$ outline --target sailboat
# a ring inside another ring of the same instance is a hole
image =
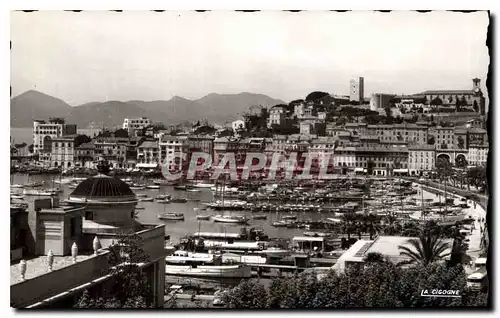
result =
[[[244,224],[248,223],[248,219],[246,217],[242,216],[222,215],[217,215],[212,218],[213,222],[224,223],[240,224]],[[225,191],[224,193],[225,187],[225,177],[223,182],[221,196],[222,207],[224,207],[224,197]]]

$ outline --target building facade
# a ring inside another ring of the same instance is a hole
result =
[[[408,149],[409,152],[408,157],[408,163],[409,175],[421,175],[422,173],[432,171],[435,166],[435,157],[436,159],[435,146],[433,145],[419,145],[417,146],[409,146]]]
[[[350,101],[356,101],[362,103],[364,100],[364,77],[360,77],[356,79],[352,79],[350,82],[350,93],[349,98],[350,96]]]
[[[151,120],[147,118],[143,117],[139,118],[125,118],[121,128],[128,131],[129,135],[134,135],[136,130],[142,129],[146,127],[151,125]]]
[[[273,125],[278,125],[278,126],[283,124],[285,120],[285,110],[281,107],[276,107],[276,106],[271,108],[269,112],[269,116],[267,124],[268,128],[272,128]]]
[[[159,163],[160,158],[159,153],[159,145],[157,141],[153,141],[145,140],[137,148],[137,161],[136,168],[147,168],[151,169],[153,168],[157,168]]]
[[[61,137],[63,134],[64,121],[53,121],[35,120],[33,123],[33,154],[40,154],[41,152],[50,153],[51,151],[51,139]]]
[[[370,110],[375,111],[386,108],[389,104],[389,102],[397,95],[380,93],[376,93],[371,95],[370,104]]]
[[[75,161],[74,136],[63,136],[63,137],[52,138],[52,146],[50,160],[50,166],[53,167],[70,168],[75,166]]]
[[[489,146],[486,144],[472,144],[469,146],[468,153],[468,164],[471,166],[486,166],[488,157],[489,150]]]

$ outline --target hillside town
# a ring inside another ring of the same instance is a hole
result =
[[[269,160],[275,153],[286,154],[292,152],[315,154],[320,157],[329,154],[337,173],[344,175],[351,173],[379,176],[405,175],[410,176],[428,176],[435,168],[439,158],[445,159],[457,168],[486,167],[489,149],[486,122],[485,101],[480,88],[480,79],[473,79],[472,90],[430,91],[408,96],[374,94],[366,101],[362,94],[362,86],[356,95],[357,86],[365,80],[360,78],[351,82],[351,95],[343,97],[320,92],[313,92],[303,99],[295,100],[286,105],[276,105],[268,109],[257,106],[251,106],[243,118],[223,126],[199,121],[187,127],[169,127],[146,118],[124,118],[122,127],[110,127],[93,136],[77,135],[77,126],[65,122],[62,117],[33,121],[33,145],[17,144],[11,145],[12,169],[36,173],[40,171],[69,173],[87,171],[91,174],[100,160],[107,160],[114,172],[127,174],[132,172],[158,174],[165,163],[170,170],[180,169],[186,162],[173,162],[174,156],[185,153],[187,163],[193,152],[201,151],[210,154],[216,163],[228,151],[236,154],[240,165],[244,163],[246,152],[263,152]]]

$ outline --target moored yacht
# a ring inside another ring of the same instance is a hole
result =
[[[230,216],[218,215],[213,217],[213,221],[216,222],[223,223],[227,223],[244,224],[248,222],[248,219],[242,216]]]

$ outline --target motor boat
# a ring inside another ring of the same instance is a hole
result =
[[[215,222],[224,223],[245,224],[249,221],[244,217],[242,216],[228,216],[218,215],[213,217],[213,221]]]
[[[140,198],[139,201],[150,202],[154,200],[152,197],[142,197],[144,198]]]
[[[14,188],[24,188],[24,185],[20,184],[13,184],[9,187]]]
[[[160,189],[160,186],[155,184],[151,185],[147,185],[146,188],[147,189]]]
[[[161,214],[158,215],[158,219],[163,220],[184,220],[184,214],[182,213],[169,212]]]
[[[162,204],[167,204],[171,203],[170,199],[156,199],[156,202]]]

